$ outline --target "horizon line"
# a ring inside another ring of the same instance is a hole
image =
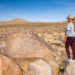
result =
[[[6,20],[0,20],[0,22],[12,21],[12,20],[16,19],[20,19],[24,20],[28,22],[39,22],[37,23],[42,22],[66,22],[66,20],[56,21],[39,21],[41,20],[37,21],[29,21],[23,18],[12,18],[14,19]]]

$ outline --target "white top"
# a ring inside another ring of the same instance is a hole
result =
[[[68,35],[68,37],[75,37],[75,35],[74,24],[72,23],[68,23],[66,29],[66,33],[64,33]]]

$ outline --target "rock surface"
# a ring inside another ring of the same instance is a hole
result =
[[[9,58],[8,57],[1,54],[0,55],[0,75],[23,75],[21,70],[18,65],[17,65]]]
[[[28,58],[32,57],[30,58],[34,57],[35,59],[35,57],[40,58],[44,58],[45,59],[46,58],[48,60],[52,58],[53,58],[53,53],[51,52],[53,52],[50,48],[50,47],[47,42],[46,42],[35,34],[34,32],[28,31],[24,31],[26,32],[12,33],[13,34],[10,33],[6,39],[6,46],[4,52],[4,54],[11,56],[13,58]]]
[[[52,75],[52,69],[47,62],[44,61],[40,59],[35,61],[31,63],[30,63],[29,67],[29,71],[31,74],[32,75]]]
[[[56,61],[50,60],[49,64],[52,69],[53,72],[52,75],[59,75],[59,67],[58,63],[54,62]]]
[[[46,42],[47,40],[44,40],[40,38],[37,34],[31,31],[25,31],[23,32],[12,32],[8,33],[5,40],[6,40],[5,43],[5,49],[2,51],[1,52],[6,55],[7,55],[12,58],[13,58],[14,62],[16,62],[23,71],[21,72],[25,73],[22,75],[59,75],[59,69],[60,59],[61,59],[63,55],[60,57],[61,53],[61,51],[59,52],[52,49],[51,45],[50,45]],[[46,38],[48,37],[48,38],[49,40],[50,36],[49,38],[48,35],[45,34]]]
[[[65,75],[75,75],[75,63],[71,63],[71,62],[67,65]]]

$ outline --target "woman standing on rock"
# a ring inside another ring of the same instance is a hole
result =
[[[66,33],[65,40],[65,46],[68,58],[68,62],[75,62],[75,61],[72,60],[75,60],[75,29],[74,20],[74,16],[70,15],[69,15],[67,19],[68,21],[68,23],[66,28],[66,32],[65,35]],[[71,57],[69,49],[70,45],[71,46],[73,54],[73,58],[71,60]]]

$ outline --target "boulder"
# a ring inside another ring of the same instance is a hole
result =
[[[70,62],[67,66],[66,69],[65,75],[75,75],[75,63]]]
[[[23,32],[16,32],[8,34],[8,36],[6,38],[6,43],[4,53],[5,54],[13,58],[43,58],[47,60],[51,59],[52,58],[53,59],[54,58],[53,55],[53,51],[50,47],[50,45],[47,45],[49,44],[42,39],[35,33],[32,31],[25,31]]]
[[[13,62],[13,60],[4,55],[0,54],[0,75],[23,75],[21,70],[19,66]]]
[[[41,59],[39,59],[35,61],[31,63],[30,63],[28,68],[30,73],[32,74],[30,75],[52,75],[52,69],[49,65],[48,63]]]

